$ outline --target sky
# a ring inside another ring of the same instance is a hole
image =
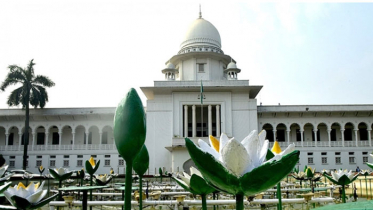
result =
[[[266,105],[278,105],[355,104],[373,104],[373,73],[373,3],[319,3],[284,2],[278,3],[257,1],[249,3],[245,2],[185,1],[70,1],[12,1],[0,1],[0,82],[4,81],[9,70],[8,66],[14,64],[25,67],[32,58],[35,63],[35,73],[47,76],[57,84],[48,90],[49,100],[45,108],[64,107],[115,107],[126,94],[129,88],[135,87],[146,106],[146,98],[139,87],[152,86],[154,80],[164,80],[164,76],[161,72],[168,60],[177,53],[190,23],[198,18],[199,4],[201,4],[203,18],[211,22],[218,30],[220,34],[224,53],[233,57],[237,62],[237,67],[241,69],[238,79],[249,80],[251,85],[263,85],[256,102]],[[9,86],[5,92],[0,92],[0,108],[9,108],[6,103],[8,95],[17,86]]]

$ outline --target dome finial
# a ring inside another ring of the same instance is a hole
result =
[[[200,3],[199,8],[199,18],[201,19],[202,18],[201,5]]]

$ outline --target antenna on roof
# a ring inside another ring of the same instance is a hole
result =
[[[199,8],[199,18],[202,18],[201,5],[200,3]]]

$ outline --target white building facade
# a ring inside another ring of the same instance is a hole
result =
[[[257,106],[256,96],[263,86],[249,86],[249,80],[239,80],[237,75],[241,72],[233,58],[223,53],[219,31],[210,23],[199,16],[190,26],[177,54],[169,59],[161,72],[165,75],[165,81],[154,81],[154,86],[141,88],[147,99],[146,106],[147,132],[146,143],[150,157],[150,163],[148,174],[155,174],[160,166],[169,171],[181,171],[191,161],[185,146],[184,138],[188,137],[196,143],[199,138],[208,141],[209,134],[218,137],[225,132],[228,136],[241,140],[254,129],[267,131],[267,138],[272,142],[277,138],[283,148],[293,142],[301,152],[299,166],[312,165],[318,170],[343,168],[354,169],[358,166],[363,169],[367,168],[364,162],[372,162],[369,158],[372,148],[373,105],[267,106]],[[28,148],[28,170],[36,173],[39,165],[50,168],[59,167],[67,167],[73,170],[79,170],[84,167],[84,162],[92,156],[102,161],[98,173],[108,173],[111,168],[120,173],[124,173],[125,163],[116,150],[113,135],[113,121],[115,108],[63,108],[55,109],[30,110],[30,144]],[[11,168],[22,168],[23,145],[22,138],[24,127],[24,114],[23,110],[3,109],[0,113],[0,151]]]

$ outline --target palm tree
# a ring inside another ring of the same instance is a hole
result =
[[[13,85],[21,84],[21,86],[12,91],[8,98],[7,104],[10,106],[17,106],[22,103],[22,109],[26,109],[25,121],[24,142],[23,165],[23,169],[26,170],[27,155],[27,151],[29,136],[29,107],[30,103],[36,109],[39,105],[42,109],[48,101],[48,95],[46,91],[45,87],[51,87],[56,84],[46,76],[38,75],[34,75],[34,65],[33,58],[28,64],[27,68],[23,68],[16,65],[8,65],[9,72],[0,88],[3,92],[8,86]]]

